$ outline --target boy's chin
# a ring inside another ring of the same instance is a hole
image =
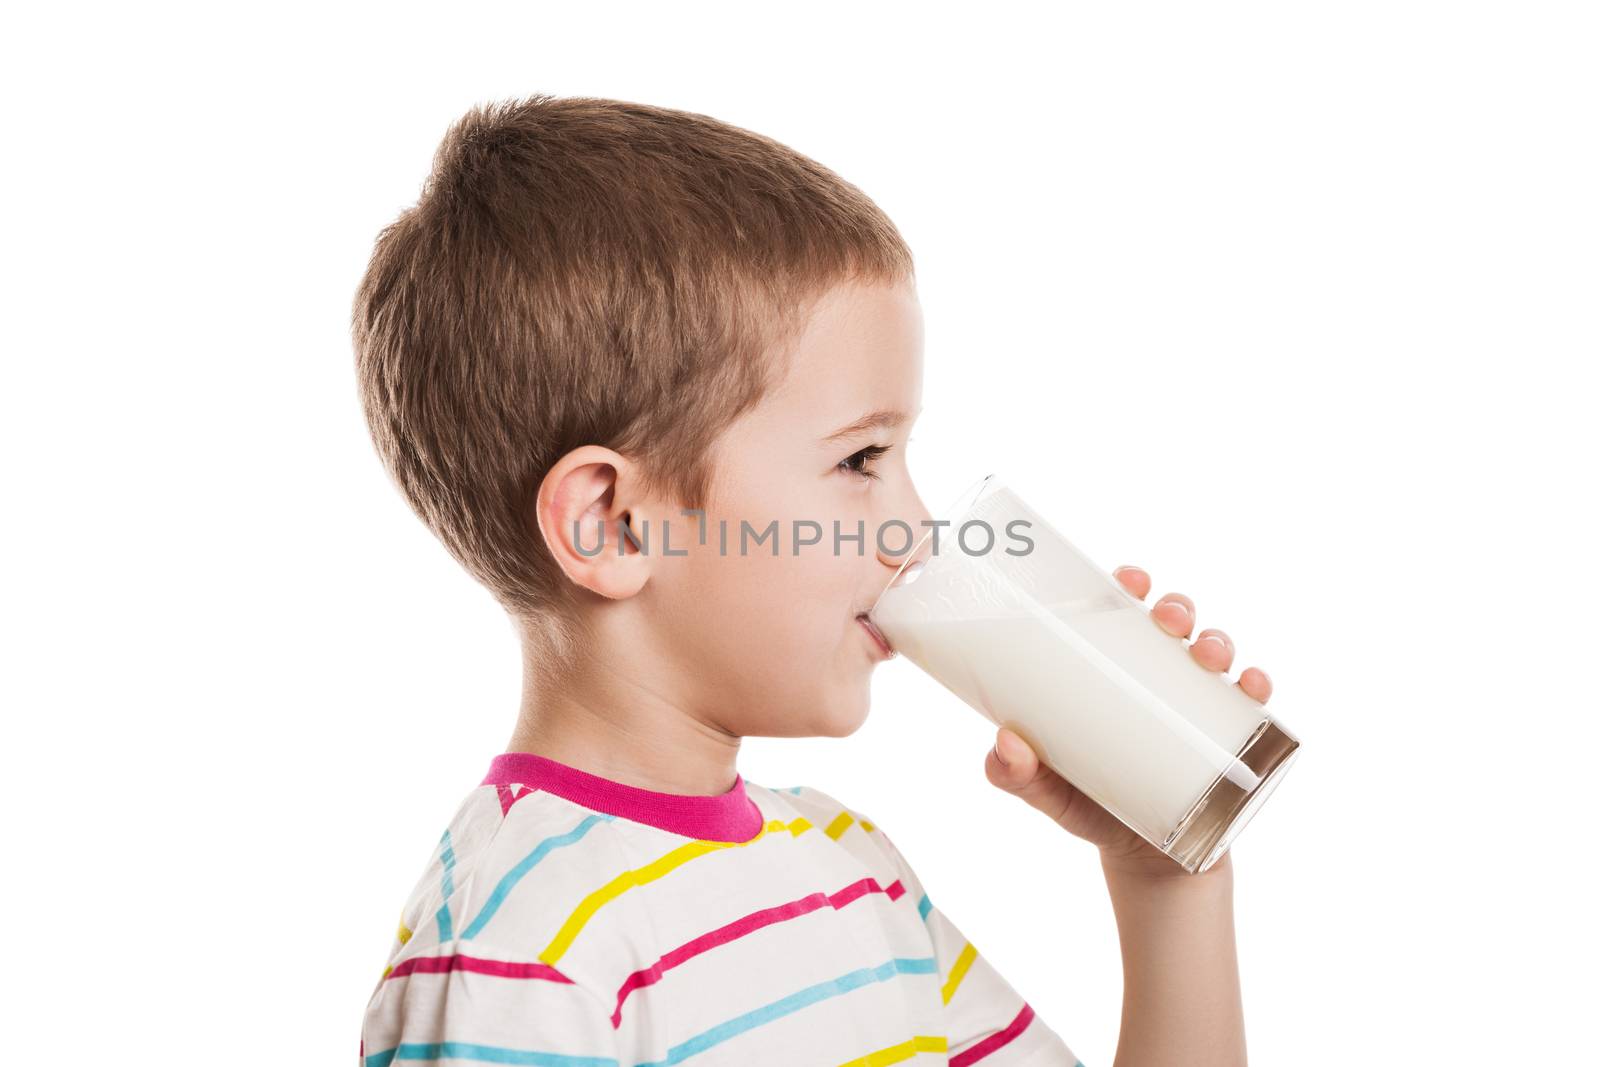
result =
[[[859,730],[866,720],[870,709],[869,695],[864,692],[857,696],[853,695],[830,704],[816,725],[818,736],[840,738],[847,737]]]

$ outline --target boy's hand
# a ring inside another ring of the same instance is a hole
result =
[[[1182,868],[1043,763],[1021,736],[1006,728],[999,729],[995,747],[986,757],[985,772],[992,784],[1014,794],[1052,818],[1067,831],[1098,846],[1106,869],[1157,877],[1183,873]],[[1193,601],[1181,593],[1168,593],[1158,600],[1150,612],[1158,625],[1175,636],[1188,637],[1196,620]],[[1208,669],[1224,672],[1232,665],[1235,647],[1223,631],[1212,628],[1201,631],[1189,647],[1194,658]],[[1265,703],[1271,694],[1271,682],[1265,672],[1253,666],[1242,671],[1236,684],[1256,701]],[[1112,573],[1130,593],[1143,600],[1151,588],[1151,576],[1135,566],[1122,566]]]

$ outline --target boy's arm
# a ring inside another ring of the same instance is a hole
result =
[[[1021,798],[1073,835],[1098,846],[1118,927],[1124,974],[1124,1003],[1115,1067],[1164,1067],[1181,1063],[1198,1067],[1244,1067],[1246,1051],[1232,908],[1233,865],[1227,853],[1205,873],[1191,875],[1041,761],[1026,740],[1009,728],[1001,727],[984,766],[990,783]],[[1170,635],[1188,639],[1196,616],[1192,599],[1169,592],[1151,608],[1152,620]],[[1233,643],[1222,631],[1210,628],[1188,646],[1195,661],[1211,671],[1227,672],[1233,661]],[[1273,692],[1270,680],[1258,667],[1241,671],[1237,688],[1263,704]],[[1150,576],[1138,567],[1122,566],[1112,573],[1131,595],[1141,600],[1150,592]]]
[[[1247,1061],[1233,915],[1233,871],[1231,854],[1226,854],[1204,873],[1156,875],[1121,869],[1103,855],[1103,866],[1118,928],[1123,970],[1123,999],[1120,1034],[1113,1067],[1159,1067],[1182,1064],[1192,1067],[1242,1067]]]
[[[1242,1067],[1247,1062],[1232,907],[1233,863],[1228,852],[1203,874],[1189,874],[1040,761],[1024,739],[1003,727],[987,759],[986,772],[992,783],[1022,798],[1074,835],[1097,845],[1118,927],[1124,974],[1122,1025],[1114,1067]]]

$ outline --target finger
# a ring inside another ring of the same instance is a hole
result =
[[[1137,598],[1142,600],[1150,591],[1152,584],[1151,576],[1140,568],[1130,565],[1124,565],[1115,569],[1112,573],[1127,590]]]
[[[1020,797],[1029,804],[1059,822],[1067,810],[1071,800],[1072,788],[1063,778],[1041,762],[1026,741],[1010,729],[1002,728],[998,731],[996,742],[986,757],[985,772],[992,784]]]
[[[1268,675],[1258,667],[1250,667],[1241,672],[1237,685],[1248,695],[1259,702],[1264,703],[1270,698],[1272,691],[1272,684]]]
[[[1209,628],[1200,632],[1191,646],[1191,653],[1198,662],[1212,671],[1227,671],[1233,662],[1235,651],[1232,641],[1223,631],[1213,628]]]
[[[1191,599],[1180,593],[1167,593],[1151,608],[1151,614],[1162,627],[1173,635],[1183,637],[1188,635],[1193,627],[1195,619],[1195,608]]]

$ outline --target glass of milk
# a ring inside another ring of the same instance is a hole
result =
[[[893,647],[997,726],[1006,726],[1027,740],[1041,760],[1192,874],[1204,871],[1220,857],[1278,783],[1298,753],[1299,740],[1237,685],[1193,660],[1186,639],[1169,634],[1152,618],[1146,606],[1057,532],[993,474],[969,488],[944,525],[934,525],[909,553],[868,614]]]

